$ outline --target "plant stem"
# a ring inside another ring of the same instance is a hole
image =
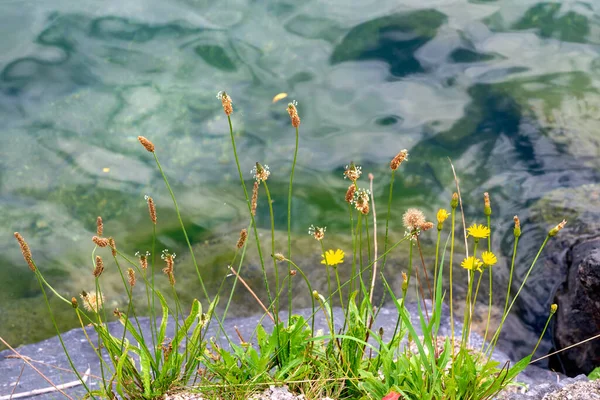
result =
[[[438,271],[439,265],[438,267],[439,253],[439,246],[441,238],[441,231],[442,230],[438,229],[437,234],[436,247],[435,254],[434,275],[434,284],[433,286],[435,291],[437,287],[437,279]]]
[[[496,344],[504,322],[507,316],[517,299],[536,263],[540,255],[547,243],[551,236],[547,235],[527,272],[524,279],[508,308],[504,314],[501,321],[499,326],[491,340],[488,349],[490,356],[495,348]]]
[[[507,289],[507,293],[505,302],[505,306],[503,311],[503,315],[505,315],[507,311],[510,297],[510,291],[511,289],[513,276],[516,257],[517,252],[517,248],[519,240],[519,236],[518,235],[515,239],[513,250],[512,260],[511,265],[509,276],[509,280]]]
[[[319,240],[321,246],[323,257],[325,261],[326,269],[327,281],[328,293],[328,297],[332,310],[331,314],[332,324],[334,327],[333,322],[334,317],[333,312],[333,305],[332,307],[333,302],[332,298],[331,281],[329,265],[329,262],[327,261],[325,248],[323,242],[323,240]],[[332,336],[334,334],[333,330],[332,332]],[[341,295],[341,290],[340,292],[340,297]]]
[[[485,343],[489,329],[491,318],[492,304],[493,282],[492,275],[493,277],[492,269],[491,265],[488,269],[489,277],[489,291],[488,310],[488,314],[486,323],[486,327],[483,339],[483,342],[481,351],[483,352],[483,345]],[[488,251],[491,252],[491,219],[490,215],[487,215],[487,226],[490,233],[488,237]]]
[[[296,163],[298,150],[299,146],[299,129],[300,128],[296,127],[295,148],[294,155],[290,177],[288,196],[288,226],[287,224],[288,232],[288,251],[287,258],[291,260],[291,217],[292,195],[292,187]],[[292,324],[291,323],[292,307],[292,282],[291,278],[288,282],[288,325]],[[288,262],[288,277],[291,270],[291,262]]]
[[[269,207],[270,218],[271,228],[271,254],[275,254],[275,230],[274,215],[271,196],[266,181],[262,181],[266,193]],[[272,256],[274,266],[275,278],[275,290],[277,294],[279,293],[279,271],[276,259]],[[279,306],[279,294],[274,299],[275,301],[273,314],[278,314]]]
[[[455,238],[455,222],[456,208],[452,206],[451,211],[451,244],[449,264],[449,305],[451,333],[452,360],[453,364],[455,360],[455,332],[453,310],[453,261]],[[452,367],[452,371],[456,370]]]
[[[389,234],[389,223],[391,215],[391,207],[393,195],[393,189],[395,174],[396,170],[392,170],[390,184],[389,188],[388,207],[386,218],[385,240],[384,241],[384,253],[387,251]],[[384,270],[387,258],[387,256],[385,256],[382,261],[382,271]]]
[[[531,354],[532,359],[534,355],[541,342],[542,339],[546,331],[551,319],[554,314],[555,313],[550,313],[550,315],[548,317],[542,332]]]
[[[57,333],[57,336],[60,342],[71,368],[90,396],[95,399],[93,393],[86,384],[74,364],[68,352],[57,324],[48,299],[46,292],[44,288],[44,283],[50,287],[48,283],[44,280],[39,270],[36,265],[35,274],[43,294],[44,298],[46,304],[53,324]],[[70,302],[63,297],[59,296],[60,297],[70,303]],[[105,382],[104,375],[103,377],[103,382]],[[52,291],[55,292],[53,288],[52,287]]]
[[[194,252],[183,221],[174,193],[162,168],[157,156],[155,152],[153,152],[154,157],[158,168],[161,174],[172,199],[177,216],[183,233],[190,252],[193,264],[196,270],[199,281],[204,294],[209,303],[211,300],[200,273],[198,265],[195,257]]]

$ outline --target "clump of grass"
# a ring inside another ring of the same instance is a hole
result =
[[[90,324],[98,334],[98,342],[87,339],[98,356],[102,375],[102,386],[97,390],[86,389],[90,398],[155,399],[179,390],[192,390],[210,398],[243,398],[272,384],[286,383],[292,390],[313,398],[328,396],[340,399],[489,399],[506,387],[526,367],[535,351],[514,365],[501,365],[491,357],[504,322],[548,241],[564,227],[565,220],[549,231],[512,301],[510,292],[518,241],[521,234],[520,221],[515,217],[514,241],[509,287],[499,327],[491,336],[487,348],[473,349],[470,344],[474,312],[482,278],[487,272],[490,282],[486,336],[489,328],[492,303],[492,270],[498,259],[492,248],[491,197],[485,192],[483,212],[486,224],[473,223],[467,228],[459,186],[449,200],[450,212],[441,208],[432,223],[418,208],[407,209],[402,220],[406,233],[396,242],[390,241],[391,212],[395,174],[408,158],[408,150],[402,149],[390,162],[391,175],[382,251],[379,255],[376,209],[372,193],[374,177],[370,174],[368,189],[361,181],[362,167],[350,161],[343,174],[351,183],[346,192],[338,194],[348,203],[348,216],[352,249],[346,253],[329,240],[324,220],[308,231],[316,239],[315,253],[321,253],[327,283],[326,292],[314,290],[304,271],[294,260],[304,256],[291,254],[293,181],[298,150],[300,120],[296,101],[286,106],[296,138],[288,191],[287,251],[285,255],[276,248],[274,214],[274,205],[267,181],[271,173],[268,166],[257,162],[252,170],[253,190],[249,196],[242,167],[238,157],[232,123],[233,101],[227,93],[218,94],[227,117],[232,148],[248,210],[248,229],[242,229],[225,279],[234,278],[234,283],[228,297],[221,293],[223,285],[212,294],[206,288],[174,194],[157,156],[157,146],[141,135],[138,142],[153,156],[171,197],[204,297],[207,312],[196,298],[188,309],[180,303],[174,265],[176,255],[164,249],[162,253],[164,277],[155,274],[157,213],[154,199],[145,197],[153,230],[152,251],[132,258],[118,250],[114,237],[105,238],[102,219],[98,217],[90,268],[90,291],[81,293],[82,310],[77,298],[63,298],[42,275],[24,238],[15,232],[25,260],[36,277],[48,306],[50,318],[56,322],[46,296],[48,289],[75,312],[82,326]],[[222,327],[235,290],[248,290],[274,324],[274,329],[269,333],[259,323],[252,338],[245,338],[238,331],[236,340]],[[105,297],[102,292],[102,273],[108,265],[97,252],[108,248],[128,298],[126,311],[113,310],[123,328],[122,334],[109,329]],[[384,340],[384,332],[371,326],[382,306],[372,302],[378,279],[398,312],[393,335]],[[266,298],[261,299],[243,278],[244,259],[249,242],[257,247]],[[312,314],[307,318],[292,313],[292,278],[300,274],[312,303]],[[407,268],[393,272],[402,275],[400,290],[392,287],[383,271],[388,258],[403,248],[408,254]],[[466,280],[467,288],[461,333],[455,335],[453,286],[456,279]],[[258,233],[255,219],[260,190],[268,206],[270,225],[270,243],[265,248]],[[142,330],[132,289],[143,284],[151,320],[149,332]],[[465,254],[460,264],[462,274],[454,273],[457,212],[459,206],[465,241]],[[423,255],[420,237],[433,227],[437,228],[434,265],[427,265]],[[452,332],[450,337],[439,336],[443,304],[449,302]],[[225,346],[205,336],[210,323],[217,323],[227,342]],[[157,287],[155,279],[167,279],[175,305],[169,305]],[[410,316],[405,302],[412,289],[417,293],[418,316]],[[346,257],[352,264],[350,278],[342,282],[338,269]],[[315,316],[322,313],[327,324],[326,332],[315,331]],[[57,329],[61,343],[74,371],[85,386],[85,382],[74,367],[67,347]],[[278,317],[287,291],[287,321]],[[166,338],[168,319],[175,322],[174,337]],[[216,312],[216,306],[222,297],[227,298],[223,313]],[[334,303],[342,308],[343,321],[336,321]],[[449,294],[447,298],[442,284],[448,275]],[[287,274],[279,270],[279,262],[288,265]],[[274,285],[267,279],[270,267],[274,275]],[[273,266],[268,266],[266,253],[271,255]],[[554,305],[549,318],[557,311]]]

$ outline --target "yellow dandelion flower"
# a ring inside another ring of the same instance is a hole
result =
[[[482,253],[481,257],[484,265],[488,266],[492,266],[497,263],[497,258],[494,253],[487,251],[486,251]]]
[[[472,256],[471,257],[465,258],[461,264],[462,267],[468,270],[472,270],[479,269],[483,264],[481,260]]]
[[[331,266],[335,266],[344,262],[344,257],[345,253],[340,249],[336,249],[338,250],[327,250],[324,255],[322,255],[323,259],[320,264],[325,264]]]
[[[449,215],[447,211],[444,209],[439,209],[438,213],[437,214],[437,219],[438,223],[442,223],[447,219]]]
[[[484,239],[489,237],[490,233],[490,229],[485,226],[481,224],[477,225],[478,224],[474,224],[466,230],[468,230],[468,235],[473,237],[477,239]]]

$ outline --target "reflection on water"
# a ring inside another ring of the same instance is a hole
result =
[[[430,215],[448,203],[453,181],[447,158],[452,158],[459,172],[468,217],[481,218],[481,192],[490,191],[494,204],[494,244],[508,254],[512,246],[511,216],[518,213],[525,224],[518,275],[520,278],[551,220],[528,218],[529,211],[545,194],[558,188],[574,188],[599,181],[600,153],[598,73],[598,6],[592,2],[543,3],[531,1],[475,2],[438,0],[424,7],[417,0],[360,2],[352,5],[332,1],[284,2],[131,1],[27,2],[7,1],[0,4],[0,117],[2,121],[0,156],[0,271],[0,333],[15,344],[51,335],[51,326],[41,326],[33,334],[28,327],[45,315],[38,290],[10,234],[17,229],[28,239],[41,269],[68,296],[88,287],[95,216],[102,215],[120,248],[132,255],[151,246],[151,230],[145,212],[144,194],[152,195],[159,206],[159,246],[184,252],[170,200],[152,161],[135,140],[139,134],[152,139],[179,199],[194,243],[204,247],[202,270],[211,286],[219,284],[232,252],[229,245],[246,220],[224,116],[214,94],[226,89],[235,101],[233,119],[241,161],[248,171],[256,160],[270,165],[277,226],[284,230],[287,181],[295,140],[283,102],[271,104],[274,94],[285,91],[298,101],[302,119],[299,161],[295,184],[293,231],[302,236],[312,222],[342,234],[347,227],[341,170],[352,159],[376,176],[375,198],[384,205],[387,193],[389,159],[400,149],[409,148],[412,156],[395,182],[396,200],[392,213],[396,220],[408,206],[422,205]],[[521,326],[517,320],[510,326],[522,330],[516,353],[531,349],[559,276],[539,270],[519,310]],[[119,306],[118,280],[107,277],[107,290]],[[496,268],[497,283],[504,288],[508,269],[505,262]],[[259,208],[259,225],[268,228],[268,217]],[[195,283],[188,283],[188,298],[197,297]],[[62,329],[76,323],[65,312]],[[397,223],[393,231],[400,236],[403,230]]]

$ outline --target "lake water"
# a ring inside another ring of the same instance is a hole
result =
[[[215,93],[225,89],[234,100],[233,123],[242,164],[249,182],[254,161],[270,165],[277,229],[286,230],[287,183],[294,147],[294,132],[285,108],[295,98],[301,118],[299,161],[295,177],[293,232],[304,239],[308,225],[328,225],[328,233],[343,235],[349,223],[343,196],[348,182],[341,179],[344,166],[353,160],[375,175],[375,193],[382,227],[390,177],[388,162],[401,149],[408,148],[411,156],[396,178],[392,230],[396,238],[404,233],[399,220],[406,207],[419,206],[433,219],[438,207],[447,207],[454,186],[448,156],[457,167],[468,219],[482,223],[482,192],[491,192],[494,214],[494,248],[510,256],[513,215],[519,214],[525,226],[532,206],[547,193],[600,182],[600,54],[600,3],[589,1],[540,2],[524,0],[505,1],[393,0],[362,1],[132,0],[123,1],[3,0],[0,4],[0,300],[0,334],[14,345],[39,340],[54,333],[35,279],[24,262],[11,233],[19,230],[27,239],[43,274],[67,297],[92,288],[91,254],[96,215],[104,217],[106,234],[116,237],[119,248],[131,255],[151,248],[151,231],[143,195],[152,195],[159,206],[158,247],[174,250],[185,260],[185,249],[168,193],[150,155],[137,142],[138,134],[151,138],[177,196],[211,291],[224,276],[239,229],[248,223],[231,148],[227,122]],[[563,218],[554,214],[548,222],[533,218],[526,227],[517,276],[522,277],[547,229]],[[125,307],[114,269],[106,273],[111,306]],[[55,302],[61,329],[77,326],[72,311]],[[540,327],[538,320],[521,325],[530,336],[517,344],[531,350]],[[192,273],[184,299],[202,296]],[[497,283],[504,289],[508,267],[504,259],[497,267]],[[307,260],[319,260],[319,248],[306,240]],[[265,203],[259,207],[259,227],[270,227]],[[239,295],[233,314],[244,314],[247,297]],[[552,301],[550,292],[538,301],[544,308]],[[274,95],[288,92],[288,98],[273,104]]]

